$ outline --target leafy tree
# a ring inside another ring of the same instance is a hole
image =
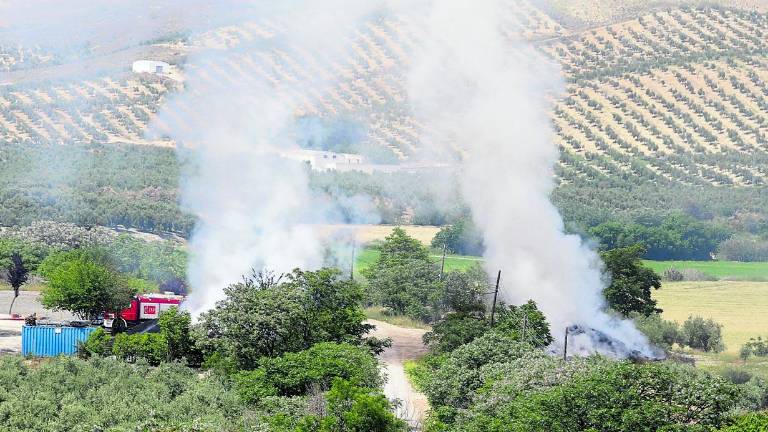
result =
[[[500,305],[497,309],[498,318],[494,330],[515,337],[516,339],[536,347],[544,347],[550,345],[554,340],[550,332],[550,328],[545,316],[538,308],[534,301],[530,300],[527,303],[519,306],[511,305]]]
[[[457,312],[448,314],[432,326],[432,330],[423,336],[423,340],[433,353],[445,353],[453,351],[461,346],[471,342],[484,334],[490,329],[490,324],[483,315],[472,314]]]
[[[366,348],[344,344],[319,343],[307,350],[296,353],[287,353],[280,357],[272,358],[261,358],[260,367],[252,371],[243,371],[235,375],[236,390],[246,403],[257,403],[267,396],[297,396],[304,395],[314,388],[318,388],[324,391],[329,389],[334,379],[341,378],[368,388],[378,388],[382,384],[377,361]]]
[[[9,308],[9,314],[11,314],[14,303],[19,294],[20,287],[28,280],[29,271],[26,267],[21,256],[18,252],[13,252],[11,256],[11,263],[7,270],[7,279],[14,292],[14,297]]]
[[[722,352],[725,348],[722,338],[722,326],[711,319],[706,320],[699,316],[690,316],[683,324],[681,330],[681,339],[682,343],[692,348],[702,350],[708,352]]]
[[[417,240],[408,236],[402,228],[395,228],[380,246],[380,256],[373,265],[364,271],[364,275],[368,281],[370,291],[374,293],[384,306],[389,307],[394,313],[407,315],[415,319],[428,320],[435,319],[439,311],[439,306],[441,286],[439,279],[439,270],[429,256],[429,251]]]
[[[452,225],[443,227],[435,236],[431,243],[432,247],[438,249],[445,247],[450,253],[479,256],[483,254],[485,248],[483,242],[482,236],[469,217],[463,217]]]
[[[606,267],[606,271],[610,277],[610,285],[603,291],[609,307],[628,317],[633,311],[648,316],[662,311],[656,307],[656,302],[652,297],[652,290],[661,288],[660,276],[651,269],[644,266],[641,260],[645,250],[641,244],[628,247],[604,252],[601,255]]]
[[[118,311],[127,307],[135,292],[129,286],[125,277],[106,264],[96,256],[78,251],[77,253],[60,253],[46,259],[41,267],[45,268],[45,275],[49,283],[42,293],[41,302],[44,306],[56,310],[67,310],[84,319],[96,319],[103,311]]]
[[[167,346],[166,361],[173,361],[186,358],[190,365],[199,365],[202,359],[200,357],[201,353],[197,349],[191,333],[191,328],[192,322],[190,313],[185,311],[180,311],[177,307],[173,307],[159,314],[158,325],[160,329],[160,333],[164,338]]]
[[[334,342],[358,345],[365,343],[364,335],[373,327],[363,323],[365,315],[361,307],[362,291],[358,284],[343,277],[338,270],[323,269],[315,272],[304,272],[297,270],[286,276],[286,280],[267,273],[255,273],[241,283],[225,288],[226,298],[217,304],[215,308],[201,315],[202,329],[205,335],[201,342],[209,356],[216,352],[235,361],[238,368],[247,370],[257,368],[262,357],[276,357],[285,353],[305,350],[320,342]]]
[[[91,357],[101,357],[110,355],[112,351],[112,337],[105,331],[103,327],[99,327],[88,335],[87,339],[79,344],[78,349],[78,355],[82,358],[87,359]]]
[[[694,430],[707,431],[727,423],[729,411],[738,405],[742,394],[738,387],[723,379],[690,367],[671,364],[651,364],[637,365],[626,362],[596,362],[557,381],[555,385],[542,385],[518,387],[521,391],[504,396],[491,389],[479,394],[474,406],[460,416],[452,431],[482,431],[497,432],[513,430],[538,431],[604,431],[608,432],[678,430]],[[544,374],[555,377],[563,373],[556,366]],[[536,379],[541,383],[547,383],[547,377]]]
[[[336,378],[331,388],[325,396],[326,402],[326,414],[309,416],[305,417],[297,428],[295,432],[404,432],[408,430],[406,423],[395,416],[392,412],[392,406],[385,396],[376,390],[359,386],[353,383]]]

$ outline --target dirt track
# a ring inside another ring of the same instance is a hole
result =
[[[381,359],[385,366],[385,371],[387,375],[387,382],[384,388],[385,394],[388,398],[402,400],[402,405],[398,410],[399,416],[409,421],[411,425],[417,427],[422,424],[426,413],[429,409],[426,397],[413,388],[408,380],[404,370],[403,363],[408,360],[414,360],[424,355],[428,351],[422,342],[422,337],[426,330],[403,328],[379,321],[369,320],[369,323],[375,325],[376,329],[372,335],[381,338],[391,338],[393,342],[392,347],[388,349],[381,355]]]

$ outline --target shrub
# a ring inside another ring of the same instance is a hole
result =
[[[761,336],[756,338],[751,338],[750,341],[745,344],[741,347],[740,353],[740,357],[745,361],[752,355],[759,357],[768,357],[768,340],[763,340]]]
[[[669,268],[665,270],[662,275],[662,278],[667,281],[676,282],[683,281],[684,277],[683,273],[677,268]]]
[[[364,348],[345,344],[319,343],[307,350],[296,353],[288,353],[278,358],[264,358],[260,361],[261,366],[256,370],[237,373],[235,379],[237,392],[245,402],[256,403],[268,396],[293,396],[304,395],[314,386],[326,391],[335,378],[341,378],[367,388],[378,388],[382,383],[379,373],[377,360]]]
[[[115,356],[128,362],[135,362],[142,359],[152,365],[158,365],[168,358],[168,347],[166,339],[162,334],[152,333],[146,333],[130,335],[122,333],[116,336],[113,341],[112,352]]]
[[[763,432],[768,430],[768,414],[764,413],[750,413],[738,418],[733,425],[720,429],[720,432]]]
[[[88,338],[78,345],[78,355],[82,358],[89,358],[92,356],[105,356],[111,353],[112,347],[112,339],[102,327],[100,327],[88,335]]]
[[[634,319],[637,327],[649,340],[653,344],[667,350],[671,349],[674,344],[681,341],[681,331],[679,326],[676,322],[672,321],[663,320],[659,314],[653,314],[647,317],[642,315],[637,315]]]
[[[722,325],[718,324],[711,319],[706,320],[699,316],[691,316],[683,323],[681,331],[681,343],[695,349],[699,349],[708,352],[722,352],[725,348],[722,339]]]
[[[734,384],[740,385],[749,382],[752,378],[752,374],[742,369],[732,368],[728,368],[723,372],[723,376],[727,379]]]

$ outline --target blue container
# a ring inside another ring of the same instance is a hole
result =
[[[24,356],[47,357],[52,357],[62,355],[71,355],[76,353],[78,342],[86,340],[90,333],[97,329],[94,327],[74,327],[52,326],[28,326],[24,325],[22,331],[22,353]]]

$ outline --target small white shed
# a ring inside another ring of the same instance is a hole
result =
[[[140,60],[134,62],[132,66],[133,73],[166,74],[170,72],[170,65],[167,63],[159,61],[145,60]]]

